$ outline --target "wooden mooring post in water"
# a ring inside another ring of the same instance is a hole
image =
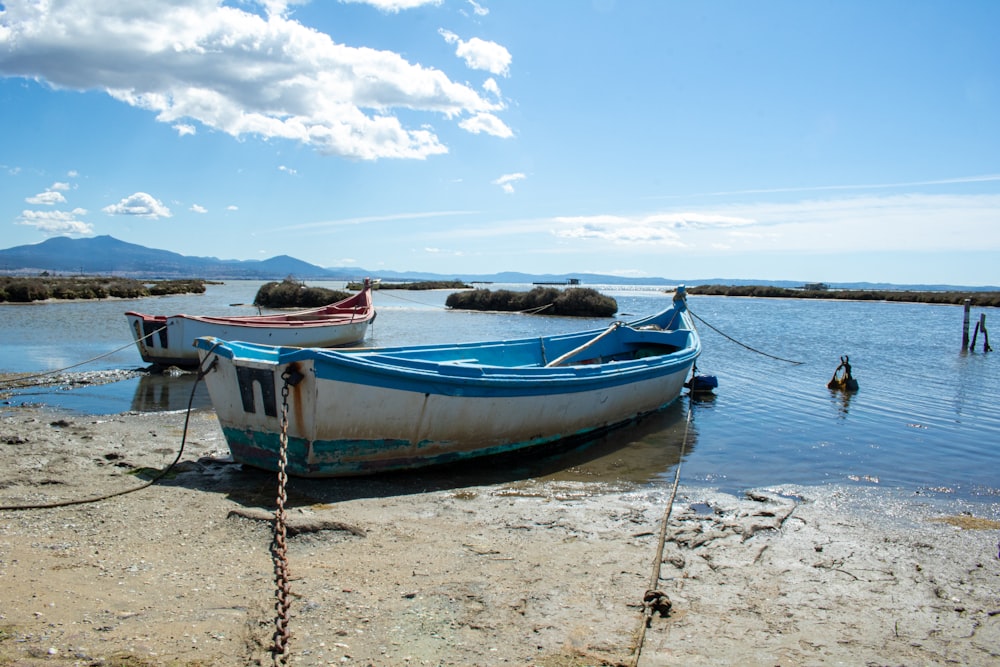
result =
[[[988,333],[985,323],[985,314],[980,314],[980,319],[975,328],[969,348],[970,351],[974,350],[979,332],[981,331],[984,339],[982,351],[985,352],[991,351],[991,348],[989,344]]]
[[[962,349],[964,350],[969,347],[969,329],[971,305],[971,299],[966,298],[964,301],[964,319],[963,328]]]
[[[971,299],[964,299],[964,315],[963,338],[962,349],[972,351],[974,350],[980,330],[982,331],[984,340],[983,345],[983,352],[993,351],[989,344],[988,333],[985,322],[985,314],[981,312],[979,320],[976,324],[972,338],[970,343],[969,334]]]

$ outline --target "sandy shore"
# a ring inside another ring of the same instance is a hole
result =
[[[596,665],[1000,665],[1000,506],[937,500],[875,488],[773,488],[735,497],[708,489],[681,486],[660,548],[661,525],[671,489],[652,491],[581,483],[514,480],[486,485],[465,485],[458,476],[419,474],[364,480],[290,481],[288,553],[292,595],[288,663],[306,665],[534,665],[549,667]],[[274,476],[232,465],[213,413],[194,413],[180,463],[168,477],[145,489],[92,503],[36,509],[0,510],[0,665],[270,665],[275,612],[270,523],[259,518],[274,508]],[[133,488],[173,461],[181,442],[184,414],[127,414],[98,420],[27,407],[7,408],[0,420],[0,506],[29,506],[87,498]],[[645,628],[643,598],[650,587],[662,591],[661,606]]]

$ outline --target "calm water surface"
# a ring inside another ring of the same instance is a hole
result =
[[[704,349],[698,368],[720,380],[713,397],[696,401],[682,400],[658,415],[523,470],[525,475],[613,482],[669,484],[685,442],[682,479],[732,490],[786,484],[848,483],[899,488],[917,493],[1000,502],[1000,371],[1000,353],[961,352],[963,307],[914,304],[707,297],[692,296],[688,305],[698,318]],[[162,314],[254,314],[254,307],[235,305],[251,302],[262,282],[239,281],[209,286],[207,294],[112,301],[0,306],[0,372],[37,372],[60,369],[94,359],[74,371],[143,368],[122,313],[131,309]],[[378,316],[367,341],[369,345],[449,342],[528,336],[605,326],[612,320],[453,312],[443,308],[448,292],[376,291]],[[30,390],[6,398],[7,403],[40,402],[87,414],[110,414],[132,410],[182,410],[187,404],[194,378],[150,377],[70,390],[51,388]],[[619,319],[632,319],[653,313],[668,304],[670,295],[655,288],[594,286],[619,301]],[[825,388],[842,356],[848,354],[861,390],[848,395]],[[199,386],[195,405],[211,406],[203,386]],[[997,311],[973,309],[974,322],[985,311],[989,326]],[[490,285],[494,288],[527,289],[531,286]],[[315,283],[341,289],[344,283]]]

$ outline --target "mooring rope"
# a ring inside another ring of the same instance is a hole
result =
[[[695,318],[725,338],[751,351],[773,359],[797,365],[803,364],[806,362],[792,360],[779,357],[756,349],[739,341],[723,332],[703,319],[688,308],[688,312]]]
[[[93,497],[24,505],[6,505],[0,506],[0,510],[9,510],[14,511],[34,509],[42,509],[73,506],[97,502],[135,492],[151,486],[168,475],[180,460],[184,452],[194,398],[198,384],[207,372],[213,368],[214,361],[204,370],[200,366],[189,397],[179,450],[171,463],[165,468],[145,483],[128,489],[108,493]]]
[[[163,326],[140,338],[136,339],[120,347],[100,355],[72,365],[39,373],[27,375],[19,375],[16,377],[0,380],[0,385],[5,384],[12,388],[19,386],[19,383],[24,381],[56,374],[96,361],[125,349],[138,342],[146,339],[154,335],[167,328]]]
[[[539,306],[526,309],[519,311],[512,311],[521,314],[537,314],[555,305],[551,302],[546,304]]]
[[[669,611],[671,604],[667,595],[658,588],[664,549],[667,535],[668,524],[679,485],[682,461],[686,453],[686,448],[689,436],[694,402],[694,393],[692,389],[689,393],[690,400],[686,417],[684,434],[671,492],[662,517],[655,559],[648,587],[643,597],[643,614],[639,629],[636,636],[635,647],[630,663],[631,667],[637,667],[644,643],[647,629],[651,624],[653,614],[659,609],[664,616]],[[697,370],[692,366],[692,379]]]
[[[397,299],[403,301],[429,307],[444,310],[448,310],[447,306],[426,303],[415,299],[411,299],[391,293],[396,290],[380,290],[378,291],[384,296]]]

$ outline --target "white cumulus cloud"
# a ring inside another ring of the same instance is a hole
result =
[[[87,235],[93,233],[93,226],[79,218],[88,212],[80,207],[71,211],[34,211],[28,210],[22,211],[18,224],[30,226],[50,236],[69,235]]]
[[[338,0],[345,4],[366,4],[374,7],[380,11],[387,13],[398,13],[403,10],[412,9],[427,5],[440,5],[443,0]]]
[[[123,215],[143,217],[153,219],[171,217],[172,213],[164,204],[152,196],[144,192],[136,192],[115,204],[104,207],[103,211],[111,215]]]
[[[513,131],[497,117],[493,114],[483,113],[462,121],[459,126],[466,130],[475,134],[485,133],[503,138],[507,138],[513,136]]]
[[[438,31],[448,44],[456,44],[456,55],[464,60],[467,66],[471,69],[487,71],[495,75],[508,76],[512,57],[509,51],[500,44],[474,37],[467,41],[463,40],[457,35],[447,30],[442,29]]]
[[[59,192],[51,189],[44,192],[26,198],[25,202],[35,205],[54,205],[58,203],[65,203],[67,199]]]
[[[0,76],[32,78],[58,88],[101,91],[126,104],[156,113],[156,120],[169,124],[182,136],[194,133],[197,124],[240,138],[250,135],[270,139],[287,139],[311,146],[321,153],[368,160],[383,158],[423,159],[449,150],[425,122],[409,128],[394,112],[434,114],[458,122],[500,112],[506,105],[448,77],[442,70],[412,62],[392,51],[350,46],[288,17],[285,1],[273,0],[259,4],[218,0],[135,0],[124,2],[6,0],[0,23]],[[472,67],[506,75],[511,56],[503,46],[477,39],[458,43],[458,53]],[[437,3],[418,0],[368,0],[368,4],[390,11]],[[511,137],[502,122],[472,122],[470,130]]]

